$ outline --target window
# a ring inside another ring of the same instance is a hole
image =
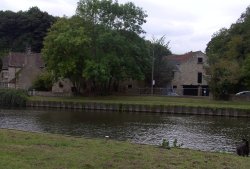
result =
[[[198,58],[198,64],[202,64],[203,62],[203,58],[199,57]]]
[[[8,72],[4,72],[3,70],[2,74],[2,78],[8,78]]]
[[[173,70],[172,72],[172,78],[176,77],[175,76],[175,72]]]
[[[132,88],[132,84],[129,84],[128,87],[128,89],[131,89]]]
[[[197,81],[198,83],[202,83],[202,73],[200,72],[198,72],[198,76]]]

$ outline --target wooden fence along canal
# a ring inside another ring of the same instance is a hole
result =
[[[121,104],[101,103],[97,103],[91,102],[87,103],[68,102],[50,101],[28,101],[26,105],[27,107],[42,108],[52,108],[63,109],[86,110],[94,110],[107,111],[130,112],[140,112],[163,113],[176,114],[199,115],[221,116],[234,117],[250,117],[250,113],[249,110],[230,108],[223,108],[201,107],[189,107],[185,106],[165,105],[147,105],[125,104]]]

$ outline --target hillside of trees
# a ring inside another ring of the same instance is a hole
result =
[[[209,77],[209,87],[212,92],[215,99],[229,99],[229,95],[237,92],[243,90],[250,90],[250,7],[248,7],[244,13],[240,17],[236,23],[232,24],[229,29],[223,28],[214,34],[211,40],[208,44],[206,49],[206,53],[209,59],[209,66],[207,69]]]
[[[27,11],[11,12],[13,11],[0,11],[0,52],[7,52],[12,51],[17,52],[21,52],[25,51],[27,47],[31,47],[32,52],[40,52],[43,47],[43,40],[46,35],[48,30],[51,26],[57,19],[57,18],[45,12],[40,11],[40,9],[36,7],[32,7]]]

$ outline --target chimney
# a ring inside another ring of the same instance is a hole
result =
[[[31,47],[29,46],[27,47],[26,48],[26,54],[29,54],[27,55],[31,54]]]

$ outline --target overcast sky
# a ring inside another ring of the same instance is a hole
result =
[[[145,37],[150,40],[153,37],[159,38],[165,35],[167,41],[171,41],[169,47],[173,53],[180,54],[192,51],[196,51],[200,50],[204,52],[207,44],[210,40],[213,33],[224,27],[229,28],[231,24],[235,22],[250,4],[250,0],[118,0],[118,2],[122,3],[130,1],[135,3],[136,6],[142,7],[144,11],[148,14],[147,23],[142,26],[146,32]],[[41,11],[46,11],[50,14],[56,16],[72,16],[75,12],[78,0],[0,0],[0,10],[21,11],[19,10],[27,11],[30,7],[35,6],[39,7]]]

